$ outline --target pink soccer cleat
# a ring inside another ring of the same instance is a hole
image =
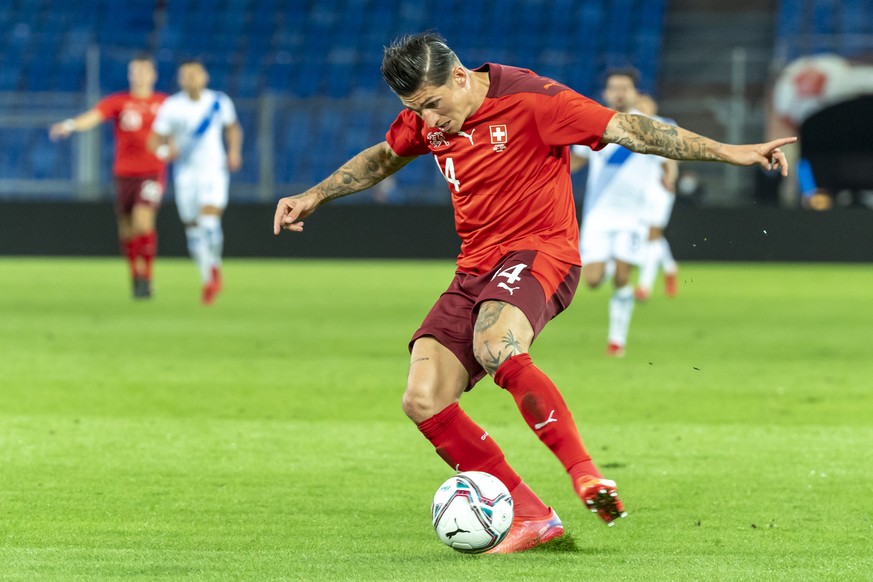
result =
[[[609,526],[613,526],[617,518],[623,518],[627,515],[622,502],[618,497],[615,481],[589,475],[580,478],[574,483],[577,494],[591,512],[596,513]]]
[[[550,515],[542,520],[524,520],[514,519],[509,532],[504,540],[497,546],[485,553],[492,554],[506,554],[524,551],[546,543],[551,540],[560,537],[564,534],[564,529],[561,521],[554,510],[550,508]]]

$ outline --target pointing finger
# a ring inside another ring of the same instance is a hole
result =
[[[284,216],[286,215],[287,211],[287,207],[286,203],[281,199],[278,204],[275,212],[274,217],[273,229],[274,235],[278,235],[280,232]]]

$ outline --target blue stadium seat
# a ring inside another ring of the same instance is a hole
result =
[[[798,0],[781,0],[777,13],[776,33],[777,39],[783,39],[791,37],[795,37],[802,33],[802,24],[804,20],[802,9],[802,3]]]
[[[838,52],[850,57],[869,54],[873,49],[870,39],[873,35],[873,0],[846,0],[839,2],[833,2],[829,0],[781,0],[777,13],[776,34],[777,47],[785,51],[781,56],[791,59],[810,53],[826,51]]]
[[[555,78],[588,95],[599,94],[600,73],[606,63],[635,61],[647,83],[654,83],[658,68],[666,0],[492,0],[472,4],[464,0],[207,0],[172,0],[160,3],[167,11],[164,19],[155,19],[155,1],[113,1],[107,11],[107,0],[79,0],[73,3],[52,3],[52,10],[44,10],[47,0],[20,0],[0,3],[0,22],[22,22],[0,36],[0,89],[81,91],[84,83],[84,54],[92,41],[102,46],[101,84],[104,94],[125,87],[127,58],[152,43],[158,63],[160,90],[176,92],[176,68],[183,58],[204,58],[212,77],[212,87],[226,91],[233,97],[258,97],[262,91],[274,91],[305,109],[278,111],[274,128],[277,152],[277,181],[311,182],[321,179],[360,146],[379,141],[400,107],[379,74],[383,46],[398,35],[435,27],[443,33],[465,63],[474,67],[486,61],[520,65]],[[433,187],[435,197],[446,198],[445,185],[428,161],[413,164],[397,178],[404,183]],[[848,0],[825,16],[845,31],[869,31],[870,19],[848,18],[850,11],[870,8],[869,0]],[[234,181],[255,180],[257,173],[254,133],[257,121],[249,109],[240,113],[249,137],[245,142],[246,168]],[[56,147],[55,154],[35,158],[34,170],[46,175],[67,161]],[[823,0],[782,0],[780,15],[794,14],[783,7],[804,4],[824,12]],[[335,105],[319,98],[349,99],[366,106]],[[21,147],[39,149],[55,145],[23,141]],[[104,147],[104,167],[110,166],[112,148]],[[780,17],[779,30],[787,30]]]
[[[837,20],[837,4],[829,0],[812,0],[811,16],[811,21],[815,26],[815,33],[831,34],[837,32],[836,28]]]

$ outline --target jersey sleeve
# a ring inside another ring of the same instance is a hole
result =
[[[93,108],[100,113],[104,120],[117,118],[121,112],[123,101],[123,95],[115,93],[100,100]]]
[[[600,142],[609,120],[617,113],[574,91],[567,89],[553,95],[542,95],[538,97],[535,107],[538,128],[543,142],[552,146],[564,146],[576,144],[585,145],[597,151],[606,145]]]
[[[221,121],[223,126],[227,126],[235,124],[238,120],[235,107],[231,99],[225,93],[220,93],[219,100]]]
[[[430,151],[422,135],[423,121],[410,110],[403,110],[394,121],[386,134],[386,141],[395,153],[401,157],[412,157],[426,154]]]
[[[161,105],[158,110],[151,129],[155,133],[162,136],[169,136],[172,132],[171,116],[172,114],[171,109],[172,101],[166,99]]]

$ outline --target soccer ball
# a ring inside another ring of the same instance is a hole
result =
[[[480,553],[495,547],[504,539],[510,529],[513,517],[513,500],[506,486],[497,478],[487,473],[474,471],[457,473],[441,485],[435,494],[432,506],[432,519],[435,530],[440,540],[454,550],[464,553]]]

